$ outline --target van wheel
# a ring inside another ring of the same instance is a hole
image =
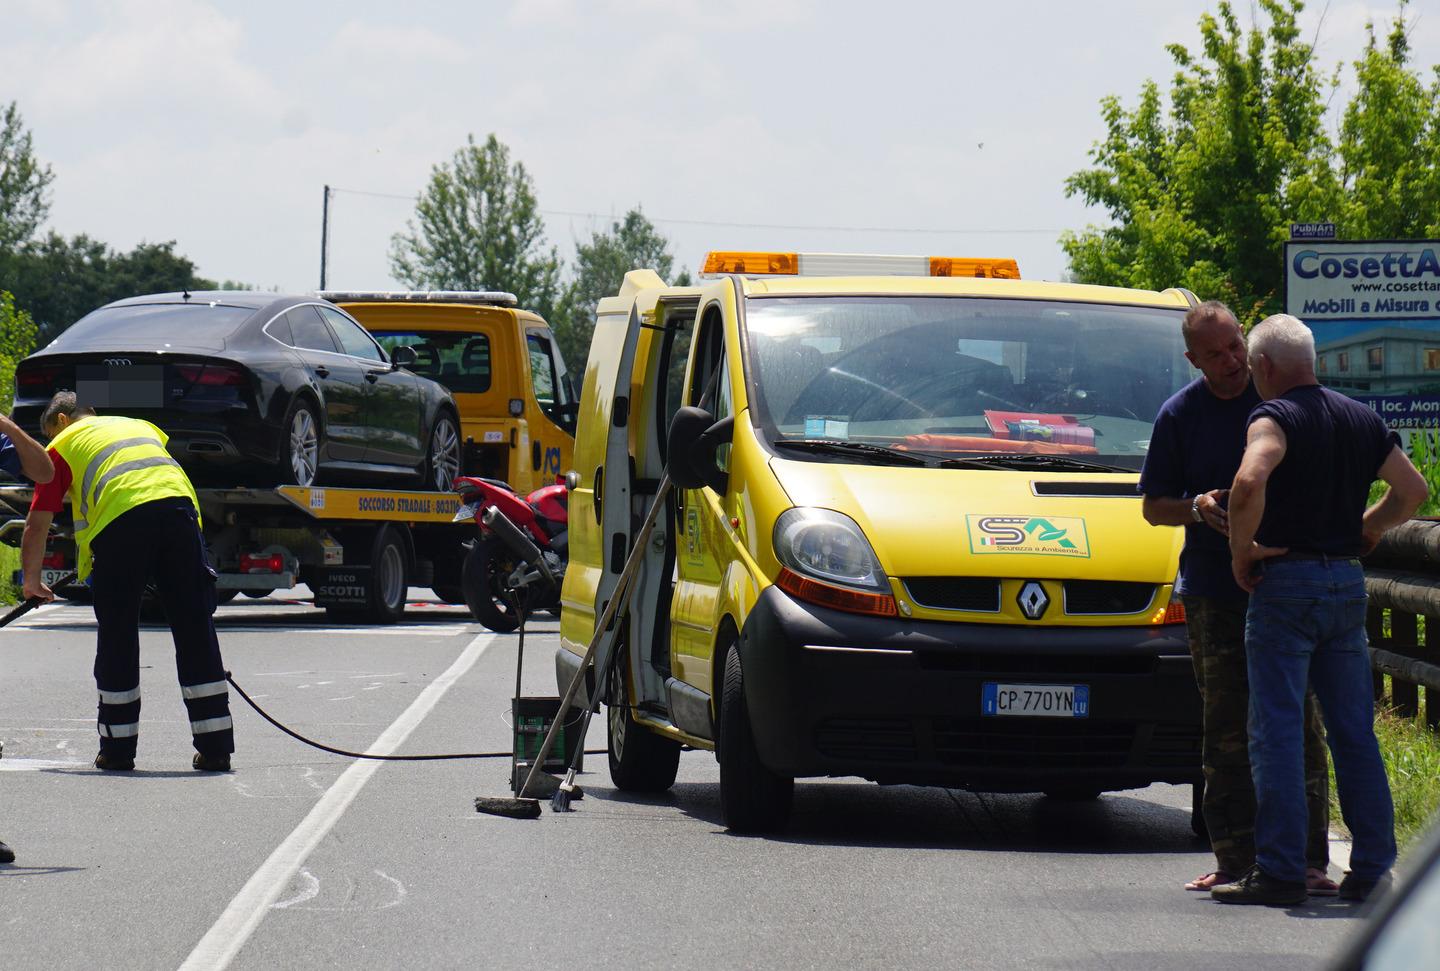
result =
[[[216,596],[217,604],[225,604],[234,600],[240,591],[235,588],[226,588],[218,590]]]
[[[610,702],[607,706],[607,744],[609,767],[612,782],[620,791],[656,793],[668,790],[675,783],[681,746],[679,742],[656,734],[635,721],[631,714],[631,702],[625,687],[624,667],[627,659],[623,656],[616,658],[611,675]]]
[[[1201,782],[1192,785],[1192,803],[1191,828],[1196,837],[1202,840],[1209,841],[1209,833],[1203,810],[1203,804],[1205,785]]]
[[[762,763],[756,749],[750,721],[738,648],[732,644],[728,651],[725,663],[717,744],[717,754],[720,765],[720,794],[724,820],[730,830],[741,833],[769,833],[783,831],[788,822],[793,802],[794,778],[774,773]]]
[[[431,588],[441,602],[448,604],[466,604],[463,586],[452,586],[442,584]]]
[[[517,565],[513,556],[497,537],[489,536],[475,542],[466,557],[462,572],[462,584],[465,601],[475,619],[487,628],[500,633],[512,632],[520,625],[520,617],[511,601],[506,582],[509,575]]]

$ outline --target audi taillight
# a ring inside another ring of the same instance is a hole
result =
[[[48,366],[23,365],[15,372],[16,387],[35,390],[52,388],[58,380],[61,374],[61,367],[52,365]]]
[[[174,366],[177,373],[186,381],[193,385],[208,386],[225,386],[238,387],[246,384],[246,374],[245,369],[237,365],[225,363],[182,363]]]

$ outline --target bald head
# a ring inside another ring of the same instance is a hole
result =
[[[1230,309],[1218,301],[1208,301],[1190,309],[1182,323],[1182,336],[1186,345],[1186,357],[1202,374],[1208,388],[1218,397],[1225,399],[1235,398],[1246,391],[1250,378],[1246,346],[1240,326]]]

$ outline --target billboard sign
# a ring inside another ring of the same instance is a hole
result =
[[[1308,323],[1327,320],[1366,321],[1433,320],[1440,317],[1440,240],[1398,241],[1369,241],[1295,240],[1285,243],[1286,311]]]
[[[1336,235],[1336,228],[1334,222],[1313,222],[1309,223],[1291,223],[1290,230],[1290,239],[1295,240],[1318,239],[1334,239]]]

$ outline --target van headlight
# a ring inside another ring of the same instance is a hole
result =
[[[774,531],[774,549],[782,565],[797,573],[834,584],[889,593],[888,583],[874,551],[858,525],[849,517],[833,510],[796,506],[786,511],[777,519]]]

